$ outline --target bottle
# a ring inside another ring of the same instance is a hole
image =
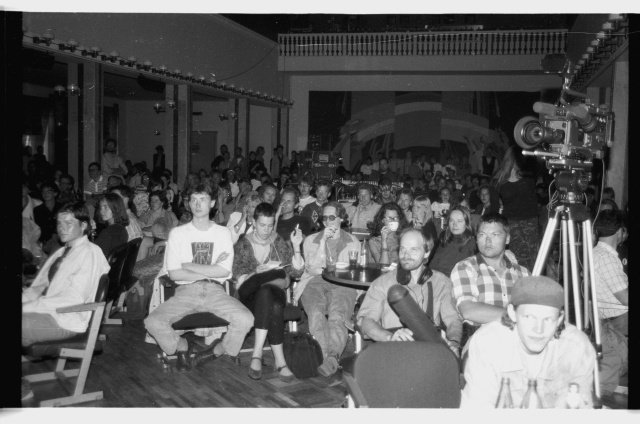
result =
[[[360,255],[360,259],[359,263],[360,267],[365,268],[367,267],[368,263],[368,248],[366,240],[363,240],[362,243]]]
[[[502,378],[501,386],[498,398],[495,407],[503,409],[507,408],[509,409],[514,408],[513,402],[510,389],[510,379],[505,377]]]
[[[576,383],[570,383],[568,389],[568,393],[566,399],[566,409],[580,409],[584,407],[585,403],[582,398],[580,394],[579,385]]]
[[[541,397],[539,395],[537,389],[537,381],[534,379],[528,379],[528,388],[523,398],[520,408],[523,409],[542,409],[544,408]]]

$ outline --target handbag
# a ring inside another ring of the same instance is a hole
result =
[[[319,344],[309,333],[290,332],[285,334],[283,346],[285,360],[289,368],[298,379],[317,377],[319,375],[317,369],[323,362],[323,357],[321,348]]]

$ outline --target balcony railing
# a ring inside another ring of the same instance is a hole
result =
[[[473,55],[529,55],[565,53],[567,30],[556,30],[496,31],[469,32],[455,33],[451,32],[399,33],[353,33],[331,34],[279,34],[280,57],[316,57],[339,56],[450,56]]]

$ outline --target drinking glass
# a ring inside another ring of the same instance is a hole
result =
[[[357,266],[357,261],[359,252],[354,250],[350,251],[349,252],[349,266],[353,268]]]
[[[329,272],[335,272],[336,268],[336,260],[331,255],[327,255],[326,260],[326,270]]]

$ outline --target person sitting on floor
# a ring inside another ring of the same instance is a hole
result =
[[[311,334],[318,342],[322,350],[324,361],[318,368],[318,372],[329,379],[331,385],[339,384],[342,380],[341,372],[338,368],[338,361],[346,346],[347,338],[347,329],[344,324],[350,320],[353,313],[357,294],[355,289],[341,286],[327,282],[322,277],[322,270],[326,264],[328,254],[337,261],[349,263],[349,251],[354,250],[359,251],[360,243],[356,237],[340,229],[341,224],[347,217],[343,204],[332,200],[324,205],[322,213],[322,219],[325,225],[324,230],[305,239],[303,247],[306,259],[305,271],[294,291],[295,300],[301,299],[309,319],[309,330]]]
[[[91,312],[69,313],[57,314],[56,308],[94,302],[100,277],[109,271],[110,267],[101,249],[88,240],[88,235],[91,230],[89,211],[82,203],[64,205],[57,212],[57,230],[60,241],[65,245],[65,249],[60,249],[51,255],[41,268],[32,285],[24,290],[22,297],[22,346],[28,346],[34,343],[68,339],[86,331],[91,316]]]
[[[440,234],[440,243],[429,265],[433,269],[450,276],[452,270],[455,265],[462,260],[474,255],[477,251],[476,243],[473,231],[471,225],[471,216],[467,207],[461,206],[457,206],[450,210],[448,217],[448,224],[445,231]]]
[[[250,311],[236,299],[227,294],[221,284],[230,277],[234,256],[233,245],[229,231],[209,219],[209,212],[215,205],[210,186],[199,184],[190,191],[189,202],[193,217],[190,223],[175,228],[170,232],[165,253],[165,267],[169,276],[179,286],[174,296],[154,309],[144,321],[146,329],[165,353],[172,355],[177,351],[178,362],[177,369],[183,371],[224,354],[234,356],[238,354],[246,335],[254,323],[254,318]],[[197,312],[210,312],[229,322],[228,330],[223,340],[217,339],[209,347],[195,355],[192,363],[190,357],[191,346],[185,339],[180,337],[171,325],[185,316]]]
[[[370,258],[371,263],[387,265],[394,263],[398,264],[398,260],[399,240],[398,236],[403,229],[410,226],[403,213],[401,208],[395,203],[390,202],[382,205],[376,214],[371,225],[371,236],[368,241]]]
[[[283,349],[284,333],[284,308],[286,304],[285,291],[290,283],[289,277],[296,278],[303,274],[304,264],[300,248],[303,238],[301,230],[294,230],[290,236],[292,246],[274,231],[275,209],[267,203],[260,203],[255,209],[253,216],[255,224],[255,231],[240,239],[234,246],[233,274],[237,279],[235,286],[238,291],[239,300],[255,315],[255,338],[252,358],[249,369],[249,377],[258,381],[262,375],[262,358],[263,348],[267,335],[275,360],[279,379],[288,383],[296,380],[285,361]],[[279,262],[278,267],[272,261]]]
[[[126,227],[129,223],[129,219],[126,213],[124,203],[121,197],[114,193],[105,193],[99,201],[99,209],[98,210],[103,222],[108,226],[102,230],[97,237],[94,242],[98,246],[102,249],[106,258],[113,249],[128,242],[128,234]]]
[[[433,249],[434,241],[429,233],[425,234],[415,228],[407,228],[400,233],[400,267],[392,271],[383,274],[374,281],[367,291],[359,311],[357,321],[364,335],[376,341],[413,341],[413,333],[408,329],[403,327],[398,316],[391,307],[387,299],[388,290],[395,284],[405,285],[409,293],[421,308],[432,320],[437,327],[443,324],[446,328],[446,343],[458,356],[462,334],[462,320],[456,309],[451,296],[452,284],[449,278],[440,272],[431,270],[426,263],[429,256],[429,251]],[[432,296],[433,304],[424,301]]]
[[[502,378],[509,378],[511,395],[515,406],[520,406],[531,378],[537,380],[537,390],[544,408],[566,408],[570,383],[578,383],[583,407],[592,407],[593,382],[596,359],[595,351],[587,336],[574,326],[564,321],[564,290],[558,283],[545,276],[527,276],[518,279],[513,286],[509,303],[500,321],[491,322],[478,330],[470,340],[468,360],[464,369],[465,386],[462,392],[461,408],[494,408],[499,395]]]

